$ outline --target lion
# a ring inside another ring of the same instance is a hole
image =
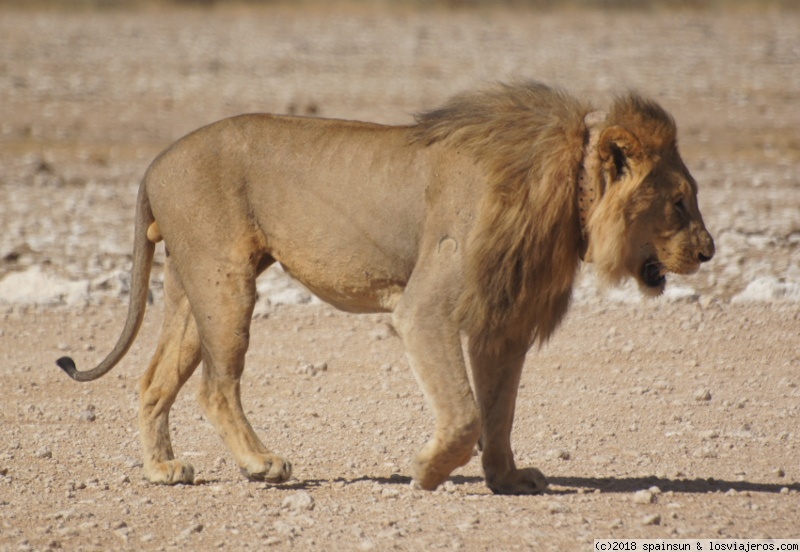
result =
[[[321,299],[341,310],[357,313],[388,312],[406,350],[408,362],[436,418],[432,436],[412,461],[411,474],[419,488],[433,490],[469,461],[478,445],[486,484],[495,493],[526,494],[542,492],[549,484],[539,469],[516,467],[510,440],[516,396],[526,353],[534,344],[547,342],[565,315],[580,262],[593,262],[600,277],[612,283],[631,276],[649,296],[663,292],[667,273],[691,274],[714,255],[714,245],[697,205],[697,185],[678,154],[675,121],[660,105],[632,91],[618,97],[603,112],[561,90],[538,82],[516,82],[455,96],[441,108],[418,115],[413,125],[393,126],[331,119],[252,114],[228,118],[190,133],[161,153],[145,172],[136,203],[131,291],[128,315],[116,346],[96,368],[80,372],[68,356],[56,362],[73,380],[91,381],[109,372],[131,347],[144,316],[154,247],[162,240],[165,245],[165,314],[159,344],[139,387],[139,424],[145,477],[155,484],[194,483],[194,467],[174,454],[167,422],[178,392],[203,361],[199,403],[248,479],[281,484],[292,476],[292,464],[262,443],[241,408],[240,386],[259,274],[276,262]],[[470,385],[464,348],[473,377]]]

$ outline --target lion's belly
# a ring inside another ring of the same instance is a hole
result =
[[[327,267],[321,270],[298,269],[281,263],[285,271],[301,283],[322,300],[343,311],[356,313],[379,312],[392,312],[399,301],[405,288],[407,278],[401,278],[387,273],[375,274],[368,270],[355,271],[351,270],[340,271]]]

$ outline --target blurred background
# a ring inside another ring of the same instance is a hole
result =
[[[558,85],[602,108],[615,94],[633,87],[661,102],[677,118],[682,154],[700,184],[702,209],[719,248],[715,261],[696,276],[680,279],[679,296],[703,294],[719,300],[800,300],[800,1],[791,0],[507,0],[231,2],[202,0],[1,0],[0,5],[0,301],[14,305],[87,303],[126,300],[134,200],[138,183],[149,162],[171,142],[195,128],[230,115],[258,111],[368,120],[389,124],[412,123],[414,112],[434,107],[454,93],[500,80],[531,78]],[[158,296],[160,276],[156,269],[153,288]]]

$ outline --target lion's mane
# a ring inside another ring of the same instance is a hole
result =
[[[576,181],[581,161],[586,131],[584,119],[591,107],[558,90],[533,82],[515,84],[502,84],[481,92],[457,96],[441,108],[417,116],[416,139],[428,145],[445,139],[469,152],[487,170],[489,181],[467,249],[466,282],[457,313],[467,334],[484,340],[483,346],[501,347],[504,341],[529,345],[532,340],[544,341],[550,336],[567,310],[579,259],[581,231],[577,210]]]
[[[457,311],[466,334],[481,341],[478,345],[498,349],[505,345],[546,341],[557,327],[567,310],[580,258],[582,234],[577,197],[577,182],[587,138],[586,116],[593,108],[559,89],[535,82],[496,85],[477,93],[458,95],[441,108],[417,115],[414,140],[429,145],[443,140],[473,156],[488,174],[488,183],[469,242],[465,271],[466,283]],[[632,92],[614,100],[603,127],[621,125],[654,142],[642,144],[647,153],[661,149],[664,140],[675,140],[675,123],[663,109]],[[620,239],[624,236],[625,215],[597,212],[591,223],[598,234],[613,234],[613,239],[598,250],[599,272],[619,273],[626,253]],[[615,232],[602,232],[604,221],[613,220],[624,226]],[[591,176],[602,186],[600,173]]]

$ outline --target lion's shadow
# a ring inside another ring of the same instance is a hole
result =
[[[605,493],[633,493],[643,489],[657,487],[662,492],[667,492],[691,494],[705,494],[725,492],[732,490],[739,492],[780,493],[784,488],[800,492],[800,483],[796,482],[781,484],[758,483],[746,481],[734,481],[709,478],[679,479],[652,477],[589,478],[585,477],[549,477],[551,486],[564,487],[568,489],[551,491],[557,493],[562,492],[567,493],[578,492],[582,490],[599,491]]]
[[[604,493],[633,493],[656,486],[662,492],[669,492],[687,494],[705,494],[722,493],[730,491],[780,494],[786,490],[800,492],[800,481],[783,484],[773,484],[744,481],[734,481],[709,478],[681,479],[650,477],[620,477],[600,478],[578,477],[549,477],[550,487],[543,495],[574,494],[590,491],[598,491]],[[318,479],[305,480],[282,484],[275,487],[290,490],[306,490],[338,483],[346,486],[361,482],[372,482],[381,485],[409,485],[412,479],[407,476],[394,475],[390,477],[364,476],[354,478]],[[452,476],[451,481],[456,485],[483,485],[483,478],[476,476]]]

